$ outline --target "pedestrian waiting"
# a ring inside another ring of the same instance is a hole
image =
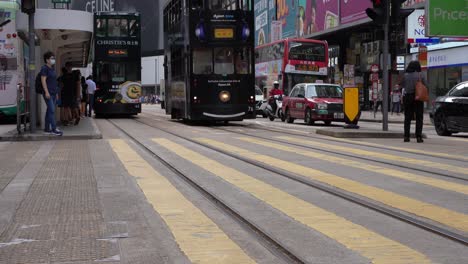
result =
[[[58,97],[58,88],[57,75],[54,67],[56,63],[55,56],[51,51],[45,53],[43,57],[45,65],[41,69],[40,73],[43,92],[43,98],[47,107],[45,118],[45,123],[44,132],[53,135],[62,136],[63,132],[58,129],[56,125],[55,114],[56,105],[56,101]]]
[[[411,61],[408,66],[403,76],[400,81],[400,85],[404,86],[405,92],[403,99],[403,102],[405,111],[404,124],[404,142],[410,142],[410,132],[411,120],[415,114],[416,120],[416,127],[415,132],[418,143],[423,143],[422,134],[423,126],[423,122],[424,102],[417,98],[416,97],[416,86],[419,81],[427,87],[427,82],[425,78],[421,73],[421,66],[419,61]]]

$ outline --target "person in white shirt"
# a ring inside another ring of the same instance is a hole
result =
[[[87,87],[87,96],[88,112],[86,113],[85,114],[90,117],[92,116],[92,113],[94,105],[94,94],[96,90],[96,84],[93,80],[93,79],[92,75],[88,76],[88,77],[86,81]]]

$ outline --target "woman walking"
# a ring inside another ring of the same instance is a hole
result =
[[[408,66],[400,82],[400,86],[401,84],[405,90],[405,93],[403,98],[404,110],[404,142],[410,142],[410,131],[411,121],[414,115],[416,118],[416,130],[415,132],[418,144],[423,142],[422,136],[424,103],[423,101],[416,100],[415,96],[416,88],[416,84],[420,79],[423,84],[427,86],[426,78],[421,74],[421,66],[419,61],[411,61]]]

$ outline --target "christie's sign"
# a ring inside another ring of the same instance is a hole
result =
[[[98,40],[97,43],[99,45],[113,45],[130,46],[138,46],[139,44],[139,42],[135,40],[115,40]]]

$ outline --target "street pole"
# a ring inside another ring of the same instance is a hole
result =
[[[36,70],[35,63],[35,32],[34,34],[35,29],[34,18],[35,16],[34,11],[28,15],[29,23],[29,69],[28,74],[29,72],[29,89],[30,111],[29,110],[30,118],[30,127],[31,133],[36,133],[37,115],[37,108],[36,104],[37,100],[35,89],[35,68]]]
[[[389,40],[388,33],[389,35],[390,13],[390,1],[384,1],[386,7],[385,9],[387,13],[385,17],[386,17],[384,25],[384,31],[383,54],[383,64],[382,68],[383,72],[383,101],[382,105],[383,109],[383,118],[382,123],[383,127],[383,131],[388,131],[388,113],[389,79],[389,73],[388,69],[389,59],[388,61],[389,53]]]

